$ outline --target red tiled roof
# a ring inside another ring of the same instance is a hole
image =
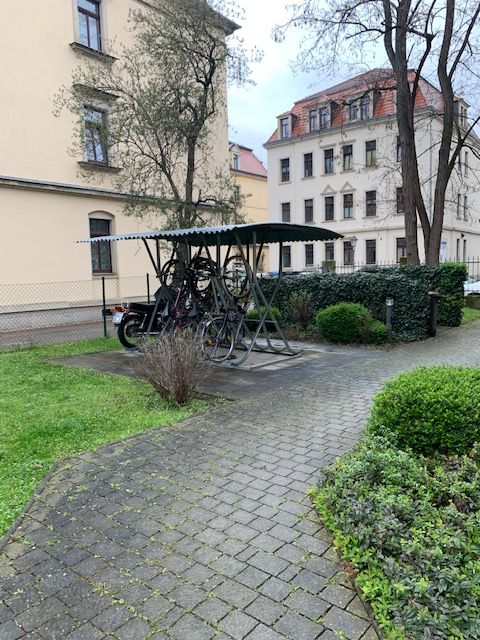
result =
[[[246,147],[235,143],[230,142],[229,147],[230,153],[233,148],[237,148],[239,153],[239,166],[238,171],[266,178],[268,174],[267,170],[261,162],[255,155],[252,149]]]
[[[349,99],[377,89],[373,118],[395,114],[395,81],[392,69],[377,68],[340,83],[322,91],[306,97],[296,102],[291,111],[283,115],[294,115],[294,121],[292,137],[297,137],[309,132],[309,111],[318,105],[329,103],[336,103],[339,107],[348,103]],[[441,111],[443,105],[440,91],[422,78],[419,83],[415,105],[416,109],[432,106]],[[332,114],[331,126],[336,127],[346,123],[346,110],[338,107]],[[267,142],[272,142],[279,139],[278,132],[276,129]],[[415,71],[410,71],[411,82],[415,76]]]

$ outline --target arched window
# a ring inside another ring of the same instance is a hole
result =
[[[113,264],[111,243],[107,241],[101,241],[91,244],[91,254],[92,270],[93,274],[103,274],[114,273]],[[89,215],[90,238],[94,238],[104,236],[112,235],[113,231],[113,216],[105,212],[94,212]]]

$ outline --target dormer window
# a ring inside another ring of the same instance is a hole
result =
[[[366,96],[353,101],[348,106],[348,118],[350,122],[355,122],[361,120],[361,121],[365,120],[370,119],[373,110],[372,107],[372,100],[371,96]]]
[[[233,154],[232,161],[232,166],[233,170],[239,170],[239,155],[237,154]]]
[[[309,124],[310,132],[313,132],[318,130],[318,110],[314,109],[316,110],[311,110],[309,113]]]
[[[320,122],[320,129],[322,130],[328,128],[330,125],[330,108],[329,106],[325,106],[320,108],[319,112]]]
[[[286,116],[288,117],[282,117],[280,120],[280,133],[281,139],[285,139],[290,137],[290,117]]]
[[[467,127],[467,117],[468,111],[466,105],[462,104],[460,104],[459,116],[459,120],[460,126],[461,126],[465,128]]]

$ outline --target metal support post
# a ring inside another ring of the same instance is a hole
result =
[[[105,278],[106,277],[102,276],[102,306],[103,324],[103,328],[104,338],[108,337],[107,326],[106,305],[106,295]]]

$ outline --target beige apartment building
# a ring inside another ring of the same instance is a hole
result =
[[[8,3],[0,28],[0,54],[3,70],[0,79],[2,102],[0,109],[0,299],[0,305],[13,304],[13,295],[22,303],[75,302],[99,298],[99,280],[104,277],[111,281],[110,297],[122,299],[129,280],[144,276],[152,268],[144,250],[136,242],[114,243],[108,246],[76,244],[77,240],[99,235],[141,231],[162,226],[161,220],[126,217],[123,212],[124,195],[113,187],[112,176],[122,169],[110,166],[96,135],[96,122],[103,114],[94,107],[85,109],[85,153],[72,157],[71,150],[76,118],[66,110],[54,116],[54,99],[61,87],[71,85],[72,72],[79,66],[89,64],[101,65],[113,59],[122,44],[128,44],[131,37],[128,21],[129,11],[146,5],[140,0],[64,0],[60,2],[46,3],[20,1]],[[213,137],[212,172],[221,169],[228,173],[229,161],[226,107],[222,106],[218,114]],[[83,282],[82,287],[63,286],[55,283]],[[236,25],[225,22],[226,36]]]
[[[229,146],[230,152],[230,173],[234,181],[237,194],[245,198],[241,213],[246,222],[265,222],[269,221],[268,202],[268,173],[266,169],[250,148],[230,142]],[[259,264],[259,271],[269,271],[269,247],[264,247]]]
[[[285,270],[299,270],[320,269],[325,260],[334,260],[339,267],[349,267],[354,264],[388,264],[398,262],[405,253],[405,239],[401,174],[401,149],[399,145],[395,109],[395,90],[389,80],[392,71],[376,69],[298,101],[290,111],[279,116],[276,129],[267,143],[269,197],[272,219],[318,225],[342,234],[345,238],[333,242],[284,246],[282,259]],[[477,154],[465,147],[448,186],[444,229],[442,238],[441,259],[463,260],[480,255],[480,163]],[[416,141],[424,196],[428,211],[432,211],[438,147],[441,135],[442,101],[440,92],[423,78],[420,82],[416,102]],[[468,104],[459,97],[456,104],[458,125],[465,131],[468,121]],[[480,151],[480,140],[472,135],[468,143]],[[271,250],[271,268],[278,264],[278,252]],[[420,254],[424,255],[422,234],[419,226]]]

